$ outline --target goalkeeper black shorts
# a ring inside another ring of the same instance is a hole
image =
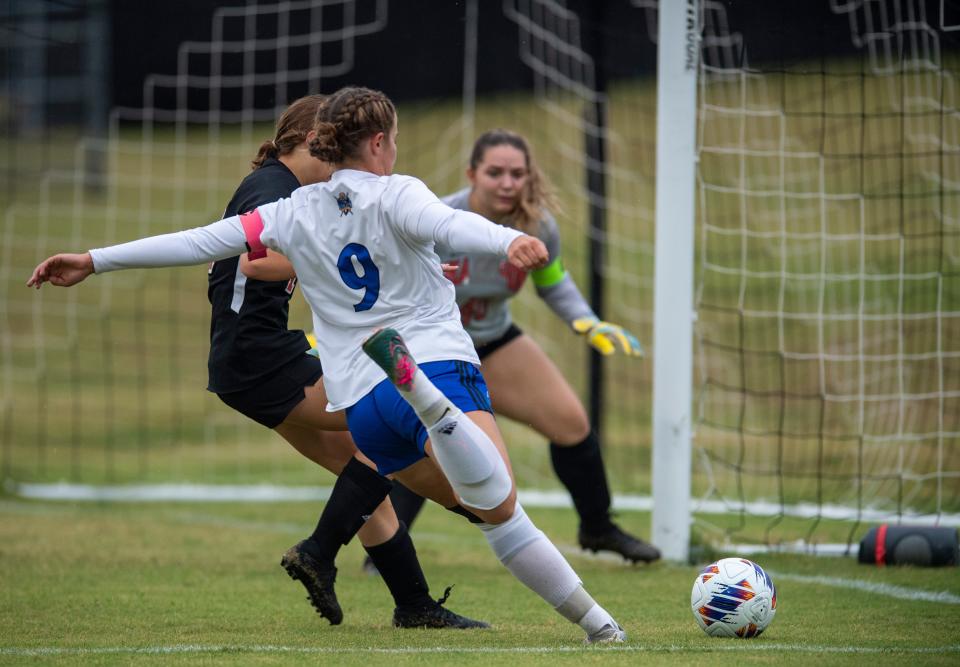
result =
[[[486,357],[513,340],[524,334],[523,331],[516,325],[512,323],[503,335],[496,339],[480,345],[475,346],[476,351],[481,361]]]

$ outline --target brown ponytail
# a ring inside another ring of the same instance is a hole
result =
[[[265,141],[261,145],[256,156],[251,163],[253,169],[259,169],[267,159],[274,159],[290,153],[300,144],[306,140],[307,135],[313,128],[314,119],[319,107],[327,96],[316,94],[300,98],[291,103],[278,119],[274,139]]]
[[[486,150],[499,145],[510,145],[524,154],[528,175],[517,208],[502,222],[531,235],[536,235],[542,220],[549,213],[556,215],[563,213],[560,205],[545,174],[541,171],[525,138],[521,135],[505,129],[495,129],[482,133],[475,142],[470,156],[469,165],[472,170],[476,169],[483,160]]]

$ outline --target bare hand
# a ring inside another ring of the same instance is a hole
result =
[[[523,270],[528,271],[540,268],[546,265],[549,259],[549,255],[544,243],[537,238],[528,235],[524,235],[515,239],[509,246],[507,256],[510,263],[514,266]]]
[[[42,262],[35,268],[31,277],[27,282],[27,286],[39,289],[43,283],[48,282],[57,286],[67,287],[77,284],[95,271],[91,255],[87,253],[80,254],[60,254],[50,257]]]
[[[444,277],[449,280],[456,283],[458,275],[462,268],[458,259],[458,261],[450,263],[445,262],[440,264]]]

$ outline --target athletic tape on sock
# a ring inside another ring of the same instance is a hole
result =
[[[410,404],[423,424],[429,428],[433,425],[448,411],[456,410],[455,406],[447,398],[418,367],[414,376],[410,391],[406,392],[400,392],[402,397]]]
[[[586,592],[581,584],[566,600],[556,607],[557,612],[572,622],[577,623],[581,621],[586,615],[596,604],[595,600]]]

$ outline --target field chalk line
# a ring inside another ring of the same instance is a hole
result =
[[[835,646],[769,643],[758,641],[734,643],[719,643],[709,646],[650,645],[623,645],[596,647],[411,647],[379,648],[310,647],[271,645],[183,645],[131,647],[0,647],[0,654],[19,657],[105,655],[233,653],[322,654],[543,654],[603,651],[618,652],[704,653],[719,652],[764,652],[769,651],[820,654],[943,654],[960,653],[960,644],[928,647],[885,647]]]
[[[50,484],[6,482],[7,491],[19,497],[33,499],[104,502],[269,502],[323,501],[329,498],[331,487],[311,486],[174,484],[122,485],[88,485],[63,482]],[[692,509],[694,513],[725,514],[742,511],[755,516],[788,516],[802,518],[818,518],[872,522],[913,523],[960,527],[960,514],[952,513],[902,515],[874,508],[861,508],[832,504],[800,503],[786,505],[765,501],[744,502],[694,499]],[[519,500],[528,507],[573,507],[566,491],[519,489]],[[650,511],[653,506],[652,497],[627,494],[614,494],[612,507],[617,511]]]
[[[837,577],[802,575],[769,571],[771,576],[776,580],[783,580],[857,590],[910,601],[920,601],[950,604],[956,605],[960,604],[960,596],[946,591],[937,592],[920,590],[897,585]]]

